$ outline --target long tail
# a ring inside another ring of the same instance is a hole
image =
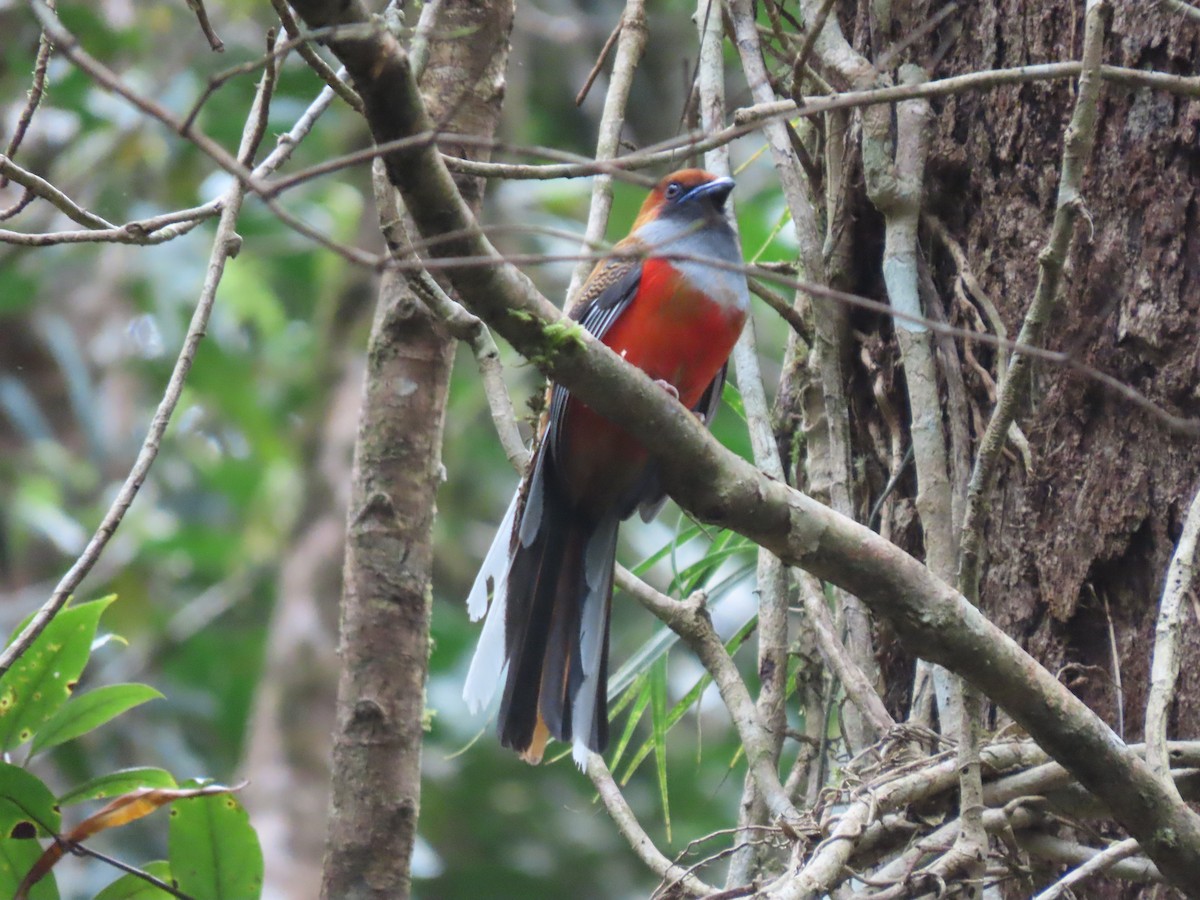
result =
[[[573,508],[559,489],[550,454],[539,454],[530,479],[523,508],[513,503],[505,524],[519,515],[511,562],[504,574],[498,574],[492,546],[468,604],[479,612],[489,577],[497,587],[463,693],[473,710],[486,705],[502,675],[500,631],[507,668],[498,724],[502,744],[519,752],[528,762],[540,762],[548,736],[573,743],[574,760],[583,768],[589,750],[600,752],[607,746],[607,696],[608,632],[618,519],[615,515],[593,522]],[[507,549],[512,531],[502,526],[496,542]]]

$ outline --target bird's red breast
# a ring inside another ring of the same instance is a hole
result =
[[[678,392],[680,402],[693,409],[728,358],[745,322],[747,309],[718,302],[668,259],[652,258],[643,261],[639,288],[632,302],[604,335],[601,342],[654,379],[670,383]],[[563,435],[569,435],[569,451],[562,455],[565,479],[574,498],[587,508],[602,508],[609,497],[624,495],[639,479],[647,457],[645,448],[624,430],[572,397],[565,413]]]

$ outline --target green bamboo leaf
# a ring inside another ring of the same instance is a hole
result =
[[[169,833],[169,866],[180,891],[191,896],[208,900],[252,900],[260,896],[263,883],[263,858],[260,844],[246,812],[231,793],[179,801],[172,806]]]
[[[675,548],[684,544],[700,536],[703,532],[699,526],[692,524],[687,528],[679,531],[672,540],[636,565],[632,570],[636,574],[643,575],[659,562],[674,553]],[[681,517],[681,521],[691,521]]]
[[[115,599],[115,595],[66,609],[56,616],[25,653],[0,679],[0,751],[6,752],[32,739],[38,729],[67,702],[88,660],[100,617],[104,611]]]
[[[722,393],[722,398],[727,407],[743,422],[745,421],[745,415],[744,406],[740,392],[736,386],[731,381],[727,380],[724,385]]]
[[[626,705],[626,697],[633,701],[633,706],[626,720],[625,726],[613,752],[609,766],[611,771],[615,772],[624,752],[627,747],[635,729],[649,703],[649,687],[645,674],[638,676],[622,695],[622,701],[617,704],[618,709]]]
[[[25,876],[36,863],[42,855],[43,849],[38,841],[0,838],[0,897],[14,897]],[[59,900],[60,896],[52,872],[38,881],[28,893],[29,900]]]
[[[667,841],[671,843],[671,825],[668,794],[666,748],[665,743],[667,711],[667,658],[664,654],[652,667],[649,680],[651,690],[652,728],[657,766],[658,783],[663,810]]]
[[[101,687],[69,701],[38,729],[31,747],[31,754],[66,742],[98,728],[130,709],[154,699],[160,699],[164,696],[154,688],[141,684],[115,684]]]
[[[96,895],[95,900],[170,900],[172,895],[135,874],[129,873],[111,883]],[[170,885],[172,879],[169,864],[164,861],[155,861],[141,866],[141,870]]]
[[[668,713],[666,729],[670,731],[683,717],[692,706],[699,700],[705,689],[711,682],[711,675],[705,672],[689,690],[682,699],[675,704]],[[757,616],[753,616],[725,645],[728,653],[733,656],[754,631],[757,625]],[[655,746],[652,736],[642,743],[635,752],[624,775],[622,785],[627,783],[632,774]]]
[[[167,770],[151,767],[140,767],[122,770],[97,777],[59,796],[58,805],[63,806],[70,805],[90,800],[117,797],[142,787],[159,788],[173,788],[178,787],[174,778]]]
[[[0,839],[30,839],[36,836],[51,836],[60,830],[61,818],[53,793],[39,778],[24,769],[6,762],[0,762]]]

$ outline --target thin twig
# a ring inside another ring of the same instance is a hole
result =
[[[113,224],[81,207],[51,183],[17,165],[6,155],[0,155],[0,175],[22,186],[33,195],[46,200],[74,221],[89,228],[109,229],[114,228]]]
[[[803,75],[816,40],[823,28],[834,4],[834,0],[824,0],[816,15],[806,28],[803,42],[797,51],[792,71],[792,90],[793,98],[801,97],[801,87],[803,80]]]
[[[837,637],[821,583],[808,573],[796,569],[796,578],[800,587],[800,594],[809,627],[816,638],[817,646],[828,668],[842,685],[848,696],[864,717],[870,720],[875,731],[880,734],[887,734],[896,724],[876,690]]]
[[[613,48],[623,28],[624,18],[616,25],[605,42],[596,61],[575,98],[575,107],[580,107],[584,102]]]
[[[146,871],[100,851],[91,848],[81,843],[66,841],[60,838],[55,838],[58,842],[64,845],[72,854],[94,858],[114,868],[134,876],[139,879],[180,900],[195,900],[194,896],[181,891],[175,886],[160,879]]]
[[[1200,487],[1190,505],[1179,541],[1169,565],[1157,619],[1146,714],[1145,739],[1147,746],[1147,764],[1167,782],[1170,763],[1167,747],[1167,727],[1179,675],[1184,599],[1190,594],[1197,563],[1197,546],[1200,541]]]
[[[618,27],[613,33],[617,39],[616,54],[599,124],[595,158],[596,163],[609,163],[616,160],[625,119],[625,112],[632,86],[635,71],[644,53],[648,32],[644,0],[628,0]],[[585,246],[593,246],[603,240],[612,205],[612,176],[602,171],[593,181],[591,202],[584,237]],[[573,270],[564,301],[564,308],[570,308],[590,271],[590,264],[581,261]]]
[[[44,30],[40,36],[34,67],[32,84],[28,94],[26,103],[19,116],[16,127],[4,153],[10,159],[16,154],[23,141],[33,117],[44,95],[48,63],[53,49],[53,42]],[[9,179],[6,174],[0,172],[0,189],[6,187]],[[46,0],[51,9],[56,9],[57,0]],[[11,216],[7,212],[0,216],[0,221]]]
[[[307,43],[301,43],[297,48],[300,56],[326,84],[354,110],[362,114],[364,108],[361,99],[353,88],[317,53],[316,49]],[[301,30],[290,7],[285,0],[271,0],[272,6],[278,15],[287,35],[291,38],[297,37]]]
[[[58,49],[76,66],[100,86],[121,97],[149,117],[165,125],[192,143],[223,169],[245,183],[251,191],[259,192],[261,188],[256,177],[220,144],[203,132],[184,126],[183,122],[158,103],[136,92],[110,69],[83,50],[78,39],[70,32],[44,0],[29,0],[29,4],[45,31],[50,35]]]
[[[134,464],[85,549],[58,583],[52,594],[17,637],[0,654],[0,674],[7,671],[28,648],[54,617],[98,560],[137,494],[157,456],[165,432],[180,397],[200,342],[205,333],[226,262],[239,251],[241,240],[236,233],[235,226],[246,191],[245,184],[239,180],[232,185],[222,199],[221,213],[202,290],[169,381],[151,422]],[[267,111],[264,101],[273,87],[269,82],[272,71],[264,74],[244,128],[239,154],[249,159],[253,156],[252,138],[264,131]],[[282,142],[255,171],[258,176],[266,175],[290,155],[296,143]]]
[[[29,233],[0,229],[0,243],[34,247],[79,243],[104,243],[146,245],[157,245],[178,237],[189,232],[198,225],[221,213],[221,204],[218,200],[204,206],[128,223],[106,229],[37,233]]]
[[[672,862],[660,852],[641,826],[601,756],[595,753],[589,753],[586,770],[602,801],[611,819],[634,851],[650,869],[664,881],[669,881],[691,896],[700,897],[712,894],[717,890],[682,867]]]
[[[264,55],[227,68],[209,77],[207,84],[183,120],[182,127],[189,130],[208,100],[228,81],[238,76],[254,72],[284,57],[293,50],[329,37],[348,37],[362,33],[366,30],[361,26],[331,26],[326,28],[305,31],[294,35],[289,33],[288,39],[278,44],[271,44]],[[361,99],[357,110],[361,112]]]
[[[1075,885],[1095,875],[1101,874],[1118,862],[1139,853],[1140,843],[1135,838],[1128,838],[1111,845],[1098,853],[1085,863],[1070,872],[1050,887],[1036,895],[1035,900],[1056,900]]]
[[[224,44],[216,34],[212,26],[206,9],[203,0],[186,0],[188,6],[195,14],[202,32],[214,52],[224,52]]]

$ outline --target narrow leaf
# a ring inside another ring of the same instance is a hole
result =
[[[36,753],[81,736],[105,724],[130,709],[154,699],[160,699],[164,696],[154,688],[141,684],[115,684],[101,687],[69,701],[38,729],[31,748],[31,753]]]
[[[81,842],[106,829],[122,826],[146,816],[164,806],[178,801],[202,798],[227,796],[241,787],[232,788],[220,785],[208,785],[201,787],[182,789],[158,788],[140,788],[118,797],[74,827],[65,837],[68,842]]]
[[[622,696],[622,702],[618,706],[625,706],[625,698],[629,698],[634,702],[626,721],[625,726],[613,752],[609,766],[614,773],[627,747],[635,729],[649,703],[649,688],[645,675],[640,675]]]
[[[667,841],[671,843],[671,827],[668,794],[666,749],[665,740],[667,725],[667,657],[663,656],[655,662],[650,673],[652,728],[657,768],[658,781],[663,810]]]
[[[58,802],[61,807],[89,800],[118,796],[144,787],[157,788],[173,788],[177,786],[174,777],[166,770],[150,767],[142,767],[122,770],[97,777],[61,795]]]
[[[263,879],[263,860],[261,848],[246,812],[232,795],[203,797],[181,802],[172,807],[169,837],[169,855],[171,871],[180,891],[194,897],[210,900],[253,900],[261,895]]]
[[[674,727],[700,698],[704,690],[711,682],[711,676],[706,671],[691,688],[684,697],[671,708],[667,715],[667,731]],[[727,650],[732,657],[755,630],[757,623],[756,614],[725,644]],[[633,773],[654,748],[654,740],[651,736],[636,750],[623,777],[622,785],[628,782]]]
[[[48,846],[27,874],[14,900],[25,900],[27,890],[45,876],[59,861],[71,845],[81,843],[102,831],[130,823],[146,816],[165,805],[179,800],[228,794],[236,789],[218,785],[210,785],[202,787],[183,789],[141,788],[116,798],[96,813],[86,818],[59,839]]]
[[[56,616],[25,653],[0,679],[0,751],[8,751],[32,739],[36,731],[67,702],[87,662],[101,613],[114,601],[115,595],[66,609]]]

